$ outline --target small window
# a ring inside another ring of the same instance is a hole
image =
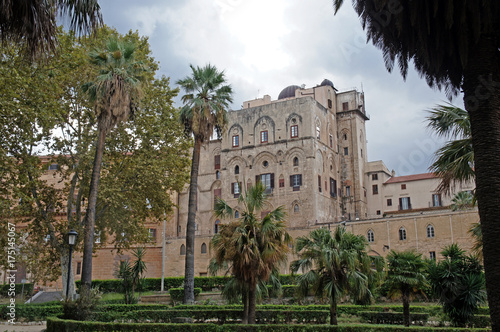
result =
[[[221,190],[219,187],[218,189],[214,189],[214,207],[217,202],[220,197],[221,199]]]
[[[441,194],[434,194],[432,195],[433,207],[438,207],[442,206],[441,198]]]
[[[374,181],[378,180],[378,174],[372,174],[372,180]]]
[[[316,129],[316,133],[317,139],[320,139],[321,136],[320,135],[321,129],[320,131],[320,126],[321,125],[317,124]]]
[[[285,182],[284,179],[279,179],[279,187],[282,188],[285,186]]]
[[[430,251],[429,254],[429,258],[432,260],[436,260],[436,255],[435,251]]]
[[[408,210],[412,209],[410,199],[410,197],[401,197],[403,198],[399,198],[399,202],[400,206],[399,205],[399,210]]]
[[[387,199],[387,206],[392,206],[392,199]]]
[[[236,135],[232,136],[232,147],[238,147],[239,145],[239,135]]]
[[[220,179],[220,171],[216,171],[216,178],[217,180]]]
[[[238,198],[240,194],[240,183],[236,182],[232,182],[234,183],[231,183],[231,192],[234,196],[234,198]]]
[[[268,141],[268,131],[261,131],[260,135],[261,141],[261,143],[267,143]]]
[[[331,109],[333,105],[331,98],[330,100],[329,98],[327,104],[328,102],[328,108],[330,108]]]
[[[348,156],[347,155],[350,153],[348,151],[348,147],[344,147],[344,155]]]
[[[406,235],[406,231],[404,227],[401,227],[399,230],[399,240],[402,241],[406,240],[407,236]]]
[[[298,213],[300,210],[300,208],[298,204],[295,204],[294,207],[294,213]]]
[[[318,175],[318,188],[319,192],[322,192],[321,181],[321,176]]]
[[[182,244],[180,248],[180,255],[186,255],[186,248],[184,244]]]
[[[376,213],[377,215],[381,215],[381,210],[377,210]]]
[[[236,175],[239,174],[239,167],[240,166],[236,165],[234,171],[234,172]]]
[[[214,158],[214,169],[218,170],[218,168],[219,170],[221,165],[220,160],[220,155],[215,155]]]
[[[299,166],[299,161],[298,157],[295,157],[293,160],[293,166]]]
[[[406,190],[406,184],[401,184],[401,190]]]
[[[330,179],[330,193],[331,197],[336,197],[337,188],[337,184],[335,179],[331,178]]]
[[[238,210],[236,210],[234,216],[235,218],[239,218],[240,216],[240,214]]]
[[[76,273],[78,275],[82,274],[81,273],[81,268],[82,264],[81,262],[77,262]]]
[[[95,231],[94,234],[94,243],[98,244],[101,243],[101,231]],[[48,235],[48,236],[50,240],[50,235]]]
[[[201,254],[206,254],[207,252],[207,247],[206,243],[202,243],[201,248]]]
[[[48,166],[48,170],[58,170],[59,167],[58,164],[51,164]]]
[[[156,242],[156,229],[152,228],[151,228],[149,229],[148,230],[148,237],[151,242]]]
[[[291,137],[291,138],[295,138],[298,137],[298,125],[293,125],[290,127]]]
[[[331,135],[329,135],[329,144],[330,148],[333,148],[333,136]]]
[[[345,189],[346,195],[344,196],[350,197],[351,195],[351,188],[350,186],[346,186]]]
[[[430,238],[434,238],[435,236],[435,230],[433,226],[429,224],[427,227],[427,237]]]
[[[378,185],[372,185],[372,191],[373,195],[377,195],[378,193]]]
[[[343,102],[342,105],[342,110],[345,111],[349,110],[349,103],[347,102]]]
[[[214,229],[214,234],[217,234],[220,230],[220,220],[216,220],[215,222]]]
[[[290,175],[290,186],[293,187],[293,191],[299,191],[302,184],[302,175],[300,174]]]
[[[343,136],[344,140],[347,140],[347,134],[344,134]]]
[[[367,238],[368,242],[373,243],[374,241],[374,233],[371,229],[369,230],[368,230],[367,234]]]
[[[265,161],[264,161],[262,165],[264,166],[262,167],[268,167],[269,164],[267,160]]]

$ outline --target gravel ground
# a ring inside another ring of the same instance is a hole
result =
[[[21,323],[17,323],[13,325],[11,324],[5,324],[5,322],[1,322],[3,323],[0,323],[0,332],[40,332],[45,331],[46,327],[46,322],[41,322]]]

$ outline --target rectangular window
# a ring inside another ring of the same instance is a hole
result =
[[[215,155],[214,158],[214,169],[220,169],[221,164],[220,163],[220,155]]]
[[[94,234],[94,242],[98,244],[101,243],[101,231],[95,231]]]
[[[236,182],[232,182],[234,183],[231,183],[231,194],[235,195],[234,196],[234,198],[238,198],[240,195],[240,187],[241,187],[240,183]]]
[[[377,210],[376,213],[377,215],[381,215],[381,210]]]
[[[387,199],[387,206],[392,206],[392,199]]]
[[[374,181],[378,180],[378,174],[372,174],[372,180]]]
[[[441,198],[441,194],[434,194],[432,195],[433,207],[438,207],[442,206]]]
[[[330,193],[331,197],[336,197],[337,188],[337,184],[335,179],[331,178],[330,179]]]
[[[401,184],[401,190],[406,190],[406,184]]]
[[[290,175],[290,186],[294,188],[292,189],[295,191],[299,191],[302,184],[302,175],[300,174]]]
[[[236,135],[232,136],[232,147],[238,147],[239,145],[239,135]]]
[[[48,166],[48,170],[57,170],[59,168],[58,165],[59,164],[52,164]]]
[[[321,176],[318,175],[318,188],[319,192],[322,192],[321,181]]]
[[[150,228],[149,231],[149,240],[153,242],[156,242],[156,229]]]
[[[351,188],[350,186],[346,186],[345,189],[347,198],[348,197],[352,196],[351,195]]]
[[[274,173],[267,173],[265,174],[257,175],[256,178],[256,182],[261,182],[264,186],[266,189],[266,193],[268,194],[272,193],[272,191],[274,187]]]
[[[279,187],[282,188],[285,186],[285,182],[284,179],[279,179]]]
[[[349,110],[349,103],[347,102],[343,102],[342,105],[342,110],[345,111]]]
[[[76,275],[80,275],[81,273],[81,267],[82,263],[81,262],[77,262],[76,273]]]
[[[214,207],[216,203],[218,198],[221,198],[221,190],[220,188],[218,189],[214,189]]]
[[[348,153],[348,147],[344,147],[344,155],[346,155],[347,157]]]
[[[373,185],[372,187],[372,191],[373,195],[379,194],[378,193],[378,185]]]
[[[260,135],[261,141],[261,143],[267,143],[268,141],[268,131],[261,131]]]
[[[430,251],[429,254],[429,258],[432,260],[436,260],[436,255],[435,251]]]
[[[329,142],[330,148],[333,148],[333,135],[329,135]]]
[[[411,209],[410,197],[401,197],[403,198],[399,198],[399,210],[407,210]]]
[[[320,133],[321,132],[320,127],[318,124],[316,128],[317,139],[320,139],[321,136]]]
[[[332,100],[330,99],[328,99],[328,108],[330,108],[330,110],[333,106]]]
[[[291,134],[291,138],[295,138],[298,137],[298,125],[292,125],[290,129]]]

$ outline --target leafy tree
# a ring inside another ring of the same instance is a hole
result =
[[[92,275],[92,257],[95,228],[96,209],[100,174],[105,141],[107,133],[120,122],[125,121],[134,111],[141,97],[141,82],[145,81],[147,69],[143,63],[135,60],[134,55],[137,46],[133,43],[120,41],[113,37],[108,40],[105,50],[95,51],[89,53],[92,64],[99,68],[99,74],[94,81],[83,84],[83,89],[94,104],[94,109],[97,115],[98,131],[98,136],[89,192],[88,207],[85,215],[84,230],[84,244],[82,264],[82,294],[90,290]]]
[[[257,213],[263,211],[267,202],[264,185],[258,181],[256,184],[242,193],[238,199],[238,203],[245,207],[241,213],[241,218],[221,227],[221,231],[212,238],[211,245],[215,252],[214,259],[218,266],[229,265],[232,274],[238,282],[237,286],[241,291],[244,305],[243,320],[244,324],[248,316],[248,324],[255,324],[255,308],[256,296],[259,282],[268,280],[277,266],[286,260],[288,245],[292,239],[286,231],[285,216],[282,205],[258,219]],[[223,218],[232,218],[235,210],[222,199],[218,199],[215,205],[215,216]]]
[[[330,325],[337,325],[337,303],[348,294],[359,300],[372,296],[368,283],[368,276],[376,271],[372,270],[372,261],[368,255],[368,242],[363,236],[346,231],[345,227],[337,227],[332,235],[328,229],[322,228],[313,230],[308,236],[300,237],[296,240],[296,251],[300,258],[291,264],[292,272],[304,271],[297,277],[299,296],[306,296],[311,288],[317,297],[330,299]]]
[[[410,297],[415,294],[421,293],[424,288],[428,287],[428,284],[425,273],[426,265],[421,255],[413,251],[406,251],[398,252],[391,250],[387,257],[388,265],[388,269],[387,278],[385,282],[389,292],[388,291],[389,296],[401,296],[403,304],[404,325],[408,327],[410,324]]]
[[[184,104],[181,110],[180,121],[185,127],[186,134],[194,137],[194,147],[192,157],[191,172],[189,192],[188,215],[186,237],[185,278],[183,303],[194,303],[194,251],[197,183],[201,145],[209,141],[215,130],[219,137],[224,130],[227,124],[226,112],[232,100],[232,87],[226,84],[225,73],[218,71],[216,67],[209,64],[202,68],[190,65],[193,74],[176,82],[185,90],[186,94],[181,97]]]
[[[464,251],[455,243],[444,248],[441,253],[444,258],[437,264],[433,261],[429,267],[429,279],[431,283],[433,291],[438,297],[443,306],[443,311],[450,319],[453,324],[457,326],[464,327],[470,323],[480,304],[484,303],[486,299],[486,295],[484,289],[485,280],[482,271],[482,267],[477,257],[466,255]]]
[[[500,23],[500,2],[485,0],[473,1],[442,1],[424,0],[420,1],[404,0],[397,1],[355,0],[353,4],[367,33],[367,38],[383,52],[386,68],[391,72],[396,62],[404,78],[411,62],[430,87],[445,88],[449,96],[463,91],[465,108],[470,115],[472,144],[474,151],[474,165],[476,173],[476,194],[483,235],[483,249],[487,291],[493,330],[500,331],[500,289],[497,285],[500,275],[500,254],[497,247],[497,241],[500,234],[500,224],[496,221],[500,213],[500,180],[497,175],[500,162],[500,120],[498,116],[500,109]],[[333,0],[336,12],[344,1],[340,0]]]
[[[102,23],[102,18],[97,0],[68,0],[46,1],[27,1],[7,0],[2,2],[0,9],[0,38],[3,44],[11,41],[20,45],[24,51],[32,58],[42,55],[47,52],[53,52],[57,43],[57,25],[56,20],[57,16],[70,17],[70,28],[78,32],[85,32],[95,31]]]

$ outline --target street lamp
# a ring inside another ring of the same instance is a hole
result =
[[[69,262],[67,278],[67,280],[66,299],[68,299],[69,294],[70,282],[71,271],[72,263],[72,255],[73,247],[75,244],[78,233],[74,230],[70,230],[68,234],[69,254]]]

